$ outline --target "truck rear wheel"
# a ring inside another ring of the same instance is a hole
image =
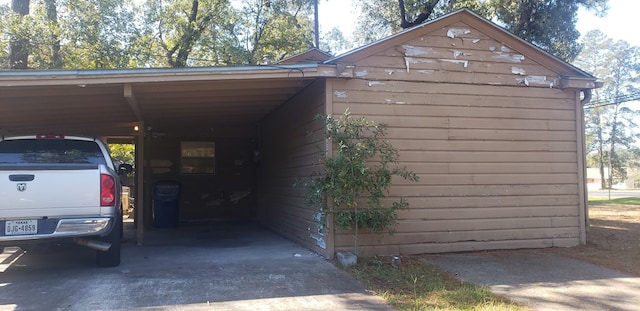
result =
[[[97,265],[101,267],[114,267],[119,265],[121,261],[121,253],[120,255],[122,232],[122,217],[120,216],[116,218],[114,226],[109,234],[101,239],[103,241],[112,244],[108,251],[97,251]]]

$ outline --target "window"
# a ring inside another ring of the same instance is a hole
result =
[[[215,142],[181,142],[181,174],[215,174]]]
[[[63,139],[20,139],[16,140],[6,140],[0,142],[0,163],[5,164],[98,164],[107,165],[99,145],[92,141],[79,141]]]

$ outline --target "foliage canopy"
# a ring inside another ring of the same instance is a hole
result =
[[[143,1],[125,0],[11,0],[28,8],[26,14],[15,11],[8,5],[0,5],[0,68],[68,69],[171,67],[249,64],[253,65],[277,61],[301,52],[313,46],[313,0],[147,0]],[[381,0],[361,0],[356,3],[363,13],[355,18],[359,25],[355,35],[358,44],[365,44],[398,31],[464,7],[469,8],[504,27],[515,34],[566,60],[571,60],[579,53],[578,34],[575,28],[576,13],[579,6],[604,13],[607,0]],[[339,29],[326,30],[321,41],[321,48],[328,51],[342,51],[348,45]]]
[[[264,63],[266,58],[276,61],[306,50],[312,46],[311,0],[245,0],[241,1],[217,0],[147,0],[143,1],[123,0],[35,0],[26,2],[30,7],[27,15],[15,13],[9,5],[0,5],[0,68],[18,68],[9,60],[17,51],[28,54],[27,68],[40,69],[80,69],[209,66]]]
[[[625,98],[639,97],[640,91],[638,87],[640,83],[640,48],[630,45],[624,41],[614,41],[598,30],[594,30],[587,33],[583,41],[584,48],[574,63],[599,78],[603,83],[603,87],[594,90],[593,104],[585,107],[585,124],[588,159],[588,165],[599,168],[601,179],[601,188],[608,188],[612,182],[624,180],[627,176],[627,169],[633,165],[633,159],[640,155],[640,151],[635,144],[640,136],[637,122],[640,112],[627,105]],[[611,174],[605,174],[611,167]]]
[[[361,0],[362,13],[358,21],[358,28],[356,35],[361,44],[368,43],[395,32],[441,16],[461,8],[469,8],[484,17],[497,23],[521,38],[538,46],[556,56],[568,61],[574,60],[580,49],[578,41],[580,35],[575,26],[578,8],[580,6],[601,13],[605,11],[607,0],[461,0]]]

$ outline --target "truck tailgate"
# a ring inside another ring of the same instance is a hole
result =
[[[0,170],[0,214],[0,218],[29,217],[33,216],[48,217],[82,215],[100,215],[100,172],[97,165],[90,168],[82,168],[59,170]]]

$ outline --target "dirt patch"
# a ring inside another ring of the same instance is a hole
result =
[[[550,252],[610,268],[640,277],[640,205],[596,205],[589,208],[589,225],[587,235],[587,244],[572,248],[553,248],[538,250],[544,252]]]

